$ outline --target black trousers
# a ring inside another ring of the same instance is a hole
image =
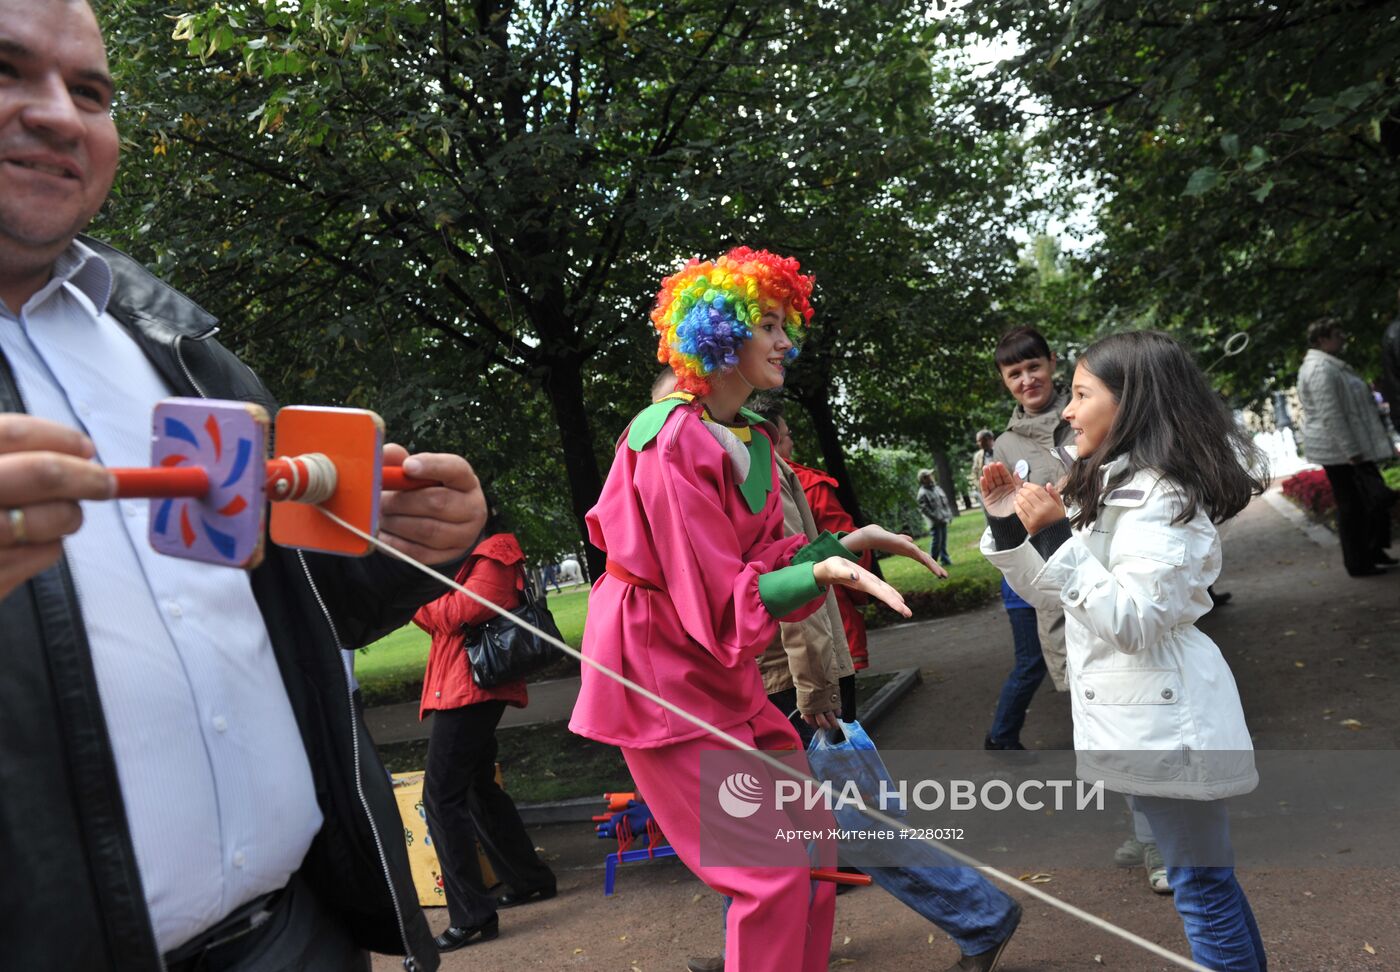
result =
[[[1331,486],[1337,509],[1338,532],[1346,570],[1350,573],[1366,572],[1374,565],[1378,554],[1391,543],[1389,508],[1377,498],[1385,494],[1379,468],[1373,461],[1358,464],[1328,465],[1323,467]]]
[[[424,808],[430,835],[440,863],[451,925],[458,928],[481,924],[497,912],[495,898],[487,893],[476,850],[478,839],[497,876],[516,894],[555,887],[555,875],[538,857],[511,798],[495,782],[495,762],[498,749],[495,732],[507,703],[491,701],[433,713],[424,779]]]

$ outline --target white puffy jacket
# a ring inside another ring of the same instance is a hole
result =
[[[1212,607],[1207,588],[1220,573],[1221,553],[1217,531],[1203,510],[1186,524],[1171,524],[1180,507],[1175,489],[1152,471],[1142,471],[1107,495],[1101,514],[1088,530],[1077,530],[1046,561],[1028,540],[1013,549],[996,551],[990,529],[983,535],[982,551],[1018,593],[1034,606],[1064,610],[1069,684],[1080,778],[1103,781],[1106,789],[1131,794],[1209,800],[1250,792],[1258,783],[1252,746],[1235,681],[1218,647],[1193,624]],[[1122,457],[1106,467],[1106,477],[1127,462]]]

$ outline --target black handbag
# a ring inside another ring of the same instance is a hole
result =
[[[474,682],[481,688],[493,688],[528,676],[549,666],[565,656],[556,646],[514,622],[516,617],[563,641],[553,616],[544,604],[544,597],[534,589],[533,581],[527,571],[522,604],[507,615],[499,615],[480,625],[465,628],[465,643]]]

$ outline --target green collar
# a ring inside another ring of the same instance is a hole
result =
[[[751,512],[756,514],[763,509],[769,492],[773,490],[771,443],[767,435],[753,433],[750,427],[763,421],[762,417],[747,408],[741,408],[739,414],[748,423],[742,426],[728,426],[713,419],[706,410],[702,414],[702,420],[725,429],[746,443],[750,460],[749,473],[739,488]],[[633,420],[627,434],[627,446],[639,453],[656,438],[670,414],[676,407],[693,401],[695,396],[682,392],[676,392],[642,410]]]

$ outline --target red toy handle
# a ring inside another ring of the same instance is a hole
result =
[[[201,498],[208,494],[210,487],[209,472],[201,467],[144,468],[110,469],[117,481],[117,498],[146,498],[189,497]]]
[[[210,487],[209,472],[201,467],[113,468],[109,470],[117,480],[117,498],[153,498],[184,497],[201,498],[208,494]],[[387,466],[382,468],[382,482],[384,490],[403,491],[441,485],[436,481],[412,478],[405,475],[401,466]],[[268,481],[270,490],[273,483],[287,476],[288,464],[292,459],[268,460]]]
[[[400,491],[411,490],[440,485],[442,483],[435,481],[408,477],[401,466],[384,466],[382,470],[382,489],[392,491]]]
[[[835,869],[821,868],[812,868],[810,873],[812,879],[838,884],[861,886],[868,886],[872,884],[872,877],[866,874],[855,874],[843,872]]]

